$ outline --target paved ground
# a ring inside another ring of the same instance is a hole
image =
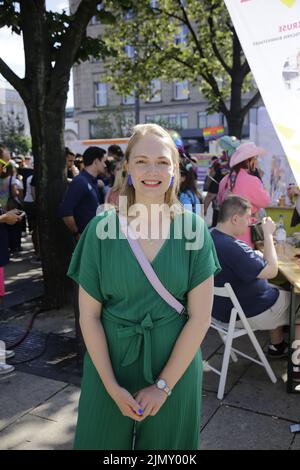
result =
[[[16,350],[15,359],[7,362],[15,363],[16,369],[11,375],[0,377],[0,449],[68,449],[72,447],[79,393],[81,370],[76,360],[73,313],[71,307],[57,311],[45,312],[37,316],[32,333]],[[240,358],[237,364],[231,363],[229,372],[224,400],[220,402],[216,397],[218,378],[213,372],[204,372],[202,427],[202,449],[283,449],[300,450],[300,434],[291,434],[289,427],[291,423],[300,422],[300,395],[286,393],[285,382],[286,378],[285,361],[271,362],[279,381],[275,385],[270,382],[263,369]],[[4,310],[0,311],[0,335],[11,342],[18,338],[25,330],[32,312],[36,306],[35,297],[41,294],[41,271],[29,264],[30,244],[23,260],[14,260],[6,270],[10,294]],[[214,365],[220,364],[223,347],[214,331],[209,331],[203,346],[203,356]],[[237,341],[246,351],[252,349],[245,338]],[[267,334],[258,334],[261,345],[266,345],[268,341]]]

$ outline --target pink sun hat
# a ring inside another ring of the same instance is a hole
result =
[[[254,142],[248,142],[241,144],[233,154],[230,159],[230,164],[229,162],[230,168],[231,168],[242,162],[255,156],[262,156],[266,154],[266,150],[261,147],[257,147]]]

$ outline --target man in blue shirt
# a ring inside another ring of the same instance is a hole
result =
[[[83,160],[85,167],[78,176],[71,181],[60,208],[61,215],[67,227],[72,233],[77,241],[89,222],[96,214],[98,206],[104,201],[100,199],[99,188],[96,176],[105,175],[105,158],[106,151],[99,147],[90,147],[83,153]]]
[[[230,283],[243,309],[251,327],[260,330],[270,330],[271,342],[268,349],[268,354],[273,357],[282,357],[287,354],[287,345],[283,337],[283,325],[289,324],[290,293],[273,286],[266,281],[277,276],[278,268],[277,256],[273,241],[273,236],[276,226],[270,217],[263,218],[262,225],[264,236],[264,252],[263,256],[238,239],[246,230],[251,218],[251,204],[242,197],[231,195],[225,199],[221,207],[217,226],[210,231],[215,245],[218,257],[222,270],[215,278],[215,287],[223,287],[226,282]],[[215,296],[212,315],[217,319],[225,323],[229,322],[232,306],[230,299]],[[296,326],[296,339],[300,339],[300,325]]]

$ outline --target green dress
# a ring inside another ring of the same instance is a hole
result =
[[[115,211],[110,211],[93,218],[82,235],[73,255],[68,275],[84,288],[89,294],[103,305],[101,319],[106,336],[112,365],[118,383],[132,394],[154,383],[167,362],[177,339],[187,320],[185,315],[179,315],[158,295],[143,273],[126,239],[107,237],[108,227],[116,227],[117,235],[120,230],[119,221]],[[156,416],[147,418],[139,423],[123,416],[115,403],[107,393],[88,353],[85,358],[74,449],[111,450],[131,450],[133,445],[133,434],[135,434],[135,448],[148,450],[197,449],[199,444],[201,404],[202,368],[201,350],[199,350],[189,366]],[[185,305],[189,291],[219,271],[219,265],[212,240],[205,224],[201,218],[190,212],[175,217],[171,224],[169,236],[151,264],[163,284],[179,301]],[[191,241],[191,237],[178,239],[178,220],[190,222],[192,229],[202,232],[201,247],[197,249],[186,249],[186,243]]]

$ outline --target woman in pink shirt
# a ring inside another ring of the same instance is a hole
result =
[[[230,173],[221,180],[218,193],[218,204],[221,205],[226,196],[230,194],[234,194],[248,199],[252,206],[252,211],[253,221],[255,221],[255,215],[259,209],[267,207],[270,204],[271,200],[269,193],[265,190],[261,181],[258,177],[252,175],[249,173],[255,171],[256,167],[257,157],[262,156],[266,153],[264,149],[256,146],[253,142],[246,142],[248,143],[241,144],[232,156],[230,160]],[[250,228],[248,228],[247,232],[238,238],[247,243],[249,246],[254,247],[254,246],[251,240]]]

